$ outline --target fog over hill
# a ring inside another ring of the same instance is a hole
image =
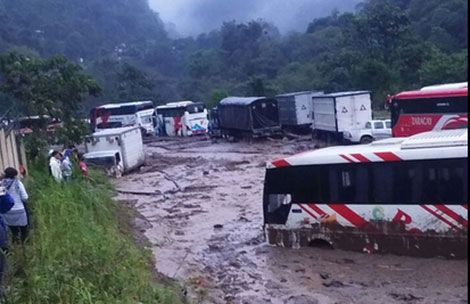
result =
[[[254,0],[244,1],[222,0],[149,0],[150,6],[159,13],[164,23],[171,24],[171,30],[175,30],[184,36],[191,35],[195,35],[217,29],[225,21],[235,20],[239,22],[243,22],[260,18],[272,23],[280,29],[281,33],[285,33],[291,31],[297,31],[304,32],[308,25],[313,19],[329,15],[333,10],[346,11],[354,11],[356,5],[361,1],[357,0]]]

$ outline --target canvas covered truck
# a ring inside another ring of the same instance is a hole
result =
[[[88,165],[104,169],[110,175],[118,176],[138,168],[144,164],[145,160],[141,131],[138,125],[133,127],[107,129],[96,132],[86,138],[85,145],[86,153],[84,156]]]
[[[313,121],[313,110],[312,97],[322,95],[324,92],[312,91],[305,91],[301,92],[296,92],[277,95],[276,98],[278,102],[279,110],[279,120],[282,127],[296,131],[309,130]]]
[[[221,100],[218,109],[218,114],[221,132],[223,136],[244,137],[248,137],[252,138],[263,137],[274,135],[281,133],[281,126],[279,122],[279,113],[277,100],[272,98],[262,97],[228,97]]]
[[[314,139],[322,140],[328,143],[333,142],[343,142],[344,132],[354,132],[363,128],[368,121],[372,120],[372,105],[370,91],[352,91],[350,92],[340,92],[320,95],[312,97],[313,118],[312,129]]]

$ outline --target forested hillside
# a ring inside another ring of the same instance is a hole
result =
[[[103,96],[90,101],[89,105],[107,100],[123,100],[151,98],[158,102],[182,99],[201,100],[211,104],[226,94],[253,95],[268,95],[297,90],[344,90],[367,89],[373,91],[375,104],[378,108],[387,94],[428,84],[467,80],[467,34],[468,4],[466,0],[367,0],[359,5],[356,12],[340,14],[336,11],[324,18],[313,20],[304,32],[281,36],[274,26],[261,20],[245,23],[227,22],[218,30],[192,38],[173,40],[168,38],[158,14],[152,11],[145,0],[41,0],[0,0],[0,53],[13,49],[20,52],[45,57],[55,54],[62,54],[81,65],[103,85]]]

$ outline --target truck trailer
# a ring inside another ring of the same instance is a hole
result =
[[[323,94],[323,92],[317,91],[304,91],[302,92],[296,92],[277,95],[276,98],[278,102],[279,112],[279,120],[282,127],[294,130],[295,131],[310,130],[313,120],[313,109],[312,98],[315,96],[319,96]]]
[[[372,103],[369,91],[352,91],[350,92],[339,92],[321,95],[312,97],[313,119],[312,130],[314,139],[324,140],[328,143],[335,142],[342,142],[344,137],[344,132],[354,132],[363,128],[368,121],[372,120]]]

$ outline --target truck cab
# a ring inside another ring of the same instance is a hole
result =
[[[369,143],[376,140],[388,138],[392,136],[391,131],[391,119],[385,120],[371,120],[366,122],[364,128],[356,130],[352,130],[343,132],[343,136],[346,141],[353,143],[360,143],[364,144]]]
[[[123,169],[122,158],[119,151],[114,151],[106,151],[92,152],[84,154],[85,162],[91,167],[92,167],[104,170],[108,176],[120,177],[123,173]]]

